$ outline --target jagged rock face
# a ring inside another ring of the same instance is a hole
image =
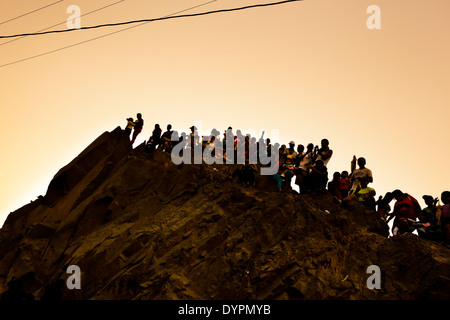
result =
[[[70,290],[63,285],[62,296],[66,299],[450,299],[450,249],[410,234],[387,239],[387,229],[376,213],[356,203],[343,207],[334,203],[331,197],[324,195],[301,195],[277,192],[271,176],[258,176],[257,187],[245,187],[228,179],[236,165],[173,165],[169,154],[158,151],[147,155],[142,145],[132,151],[128,138],[118,129],[102,135],[68,165],[59,171],[50,184],[46,195],[11,214],[0,231],[0,292],[6,291],[9,280],[24,277],[24,289],[39,299],[49,287],[60,279],[68,279],[67,265],[78,265],[81,270],[81,289]],[[366,268],[375,264],[381,268],[381,289],[368,289]]]

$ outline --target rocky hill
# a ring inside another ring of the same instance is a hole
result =
[[[63,299],[276,299],[450,299],[450,249],[440,244],[424,240],[412,234],[388,238],[386,226],[374,212],[356,203],[345,206],[334,203],[331,197],[324,195],[300,195],[290,192],[277,193],[272,176],[257,176],[257,187],[246,187],[228,179],[235,165],[173,165],[168,154],[160,151],[145,153],[143,144],[132,150],[127,135],[119,128],[101,135],[76,158],[58,172],[50,183],[46,195],[10,214],[0,232],[0,293],[6,291],[11,280],[22,278],[23,288],[37,299],[55,296],[54,292],[59,291]],[[68,290],[65,283],[70,275],[66,272],[69,265],[78,265],[81,271],[81,289]],[[365,283],[370,275],[366,271],[369,265],[378,265],[381,271],[381,289],[368,289]]]

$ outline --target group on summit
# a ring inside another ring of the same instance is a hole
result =
[[[274,185],[279,192],[297,192],[292,190],[292,183],[298,186],[299,194],[315,193],[328,195],[333,198],[335,202],[345,205],[351,202],[357,202],[377,212],[387,226],[393,220],[391,227],[392,236],[416,231],[421,238],[450,244],[450,191],[442,191],[440,198],[442,204],[438,205],[439,199],[429,195],[422,195],[426,206],[424,209],[413,196],[398,189],[376,198],[376,190],[369,185],[374,182],[372,171],[366,167],[366,159],[362,157],[351,159],[351,171],[334,172],[331,180],[329,180],[327,166],[333,154],[327,139],[322,139],[320,147],[309,142],[306,146],[290,141],[289,146],[276,144],[272,145],[270,139],[262,137],[258,140],[249,134],[245,135],[238,129],[235,135],[230,127],[224,132],[222,142],[220,138],[220,132],[213,128],[210,136],[199,136],[196,127],[192,125],[190,134],[174,132],[171,125],[167,125],[167,130],[163,133],[160,125],[156,124],[149,139],[144,144],[147,152],[153,152],[157,148],[170,153],[176,145],[181,144],[181,148],[192,153],[196,146],[204,150],[212,149],[213,154],[226,160],[233,156],[234,163],[241,163],[240,167],[236,169],[230,177],[232,180],[251,187],[256,184],[258,171],[257,164],[263,156],[271,156],[275,155],[277,172],[273,174]],[[131,118],[127,118],[126,133],[130,137],[132,130],[131,145],[135,142],[137,136],[141,133],[144,121],[138,112],[136,122]],[[242,155],[234,153],[227,155],[230,147],[235,150],[245,150]],[[395,199],[393,209],[389,204]],[[256,164],[251,160],[256,159]]]

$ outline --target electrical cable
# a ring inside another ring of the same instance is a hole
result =
[[[86,13],[81,15],[80,18],[88,15],[102,10],[107,8],[125,1],[126,0],[121,0],[116,2],[102,7]],[[46,28],[42,29],[36,32],[40,32],[45,31],[54,27],[67,23],[67,21],[65,21],[60,23],[59,23]],[[0,46],[2,46],[15,41],[26,38],[25,36],[21,37],[18,37],[8,41],[0,44]]]
[[[1,21],[0,25],[5,24],[7,23],[23,17],[36,12],[54,5],[63,1],[65,0],[60,0],[55,2],[54,2],[50,4],[39,8],[29,12],[16,17],[2,22]]]
[[[137,20],[122,22],[105,24],[85,27],[83,27],[76,29],[71,29],[57,30],[42,32],[28,33],[12,35],[0,36],[0,39],[5,38],[11,38],[25,36],[33,36],[49,34],[54,33],[61,33],[93,29],[106,27],[110,27],[123,25],[140,23],[145,22],[151,22],[179,18],[193,17],[226,12],[237,11],[260,7],[273,6],[293,2],[304,1],[302,0],[285,0],[279,2],[260,4],[250,5],[242,7],[226,9],[222,9],[213,11],[191,14],[175,16],[167,16],[158,18]]]
[[[57,52],[70,48],[86,43],[106,37],[115,34],[134,28],[144,25],[152,21],[147,21],[142,23],[135,25],[130,26],[126,28],[119,30],[100,36],[90,39],[86,40],[70,45],[50,51],[19,60],[12,62],[6,64],[0,65],[0,68],[26,61],[36,58],[51,54]],[[164,17],[167,17],[200,7],[209,4],[213,2],[220,1],[218,0],[213,0],[176,12]]]

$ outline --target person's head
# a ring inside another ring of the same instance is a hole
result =
[[[427,206],[432,206],[433,204],[433,197],[429,195],[425,195],[422,197],[424,201]]]
[[[285,162],[287,165],[290,165],[292,162],[290,158],[287,158]]]
[[[359,166],[361,169],[365,167],[366,163],[366,159],[362,157],[359,157],[357,161]]]
[[[137,118],[139,119],[143,118],[142,117],[141,113],[137,113]]]
[[[348,171],[342,171],[341,176],[342,179],[346,179],[350,176],[349,175]]]
[[[342,175],[338,172],[335,172],[333,175],[333,180],[339,180],[341,176]]]
[[[194,126],[191,126],[190,129],[193,134],[195,130],[196,130],[198,129]]]
[[[159,129],[160,127],[160,125],[159,124],[155,124],[155,129]]]
[[[292,140],[289,144],[289,148],[292,149],[294,149],[295,145],[295,142],[293,141]]]
[[[133,118],[129,117],[131,118],[127,118],[127,120],[133,122],[134,121]]]
[[[309,143],[307,146],[307,151],[312,151],[314,148],[314,144],[313,143]]]
[[[305,147],[301,144],[300,143],[297,147],[297,151],[298,153],[302,153],[304,151]]]
[[[401,190],[397,189],[392,192],[393,197],[398,201],[404,200],[406,196]]]
[[[444,191],[443,193],[442,191],[441,197],[441,201],[445,204],[446,204],[450,203],[450,191]]]
[[[167,130],[170,131],[172,127],[171,124],[168,124],[167,126]]]
[[[324,148],[329,146],[329,141],[326,139],[322,139],[321,142],[321,146]]]
[[[392,192],[387,192],[383,199],[384,203],[390,203],[393,199],[394,197]]]

